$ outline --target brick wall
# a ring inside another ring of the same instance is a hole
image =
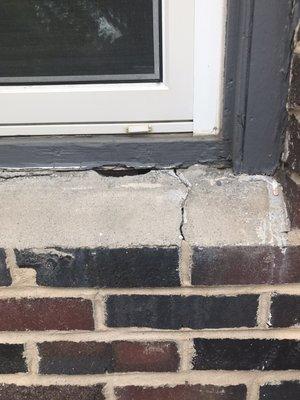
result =
[[[298,399],[300,392],[299,376],[300,358],[299,332],[296,327],[300,320],[300,299],[299,292],[300,270],[294,267],[299,263],[300,247],[287,249],[283,254],[278,248],[242,247],[192,248],[190,256],[191,280],[189,285],[179,283],[183,266],[180,248],[156,247],[121,249],[94,248],[27,250],[1,249],[0,334],[0,399],[131,399],[268,399]],[[271,273],[281,269],[283,264],[286,274]]]

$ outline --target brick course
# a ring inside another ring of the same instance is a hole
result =
[[[23,357],[24,346],[19,344],[0,344],[0,374],[12,374],[16,373],[27,372],[27,368],[24,355]]]
[[[0,400],[38,400],[75,400],[105,400],[102,390],[104,388],[100,385],[87,387],[75,386],[29,386],[31,387],[12,385],[2,385],[0,388]]]
[[[88,300],[69,298],[41,298],[37,299],[0,299],[0,331],[24,331],[29,330],[34,331],[57,330],[94,330],[94,325],[92,303]]]
[[[105,343],[89,342],[85,343],[63,342],[41,343],[38,345],[40,360],[40,374],[64,374],[69,375],[92,374],[97,374],[117,372],[177,372],[179,365],[179,357],[176,344],[168,342],[132,342],[120,341],[122,342]]]
[[[59,287],[109,287],[113,288],[132,287],[173,287],[180,286],[179,273],[179,256],[177,247],[163,248],[158,247],[154,248],[137,248],[113,249],[106,248],[88,249],[63,249],[45,250],[42,252],[36,252],[29,250],[15,251],[18,265],[22,268],[34,268],[37,273],[37,284],[42,286]]]
[[[195,400],[203,399],[208,400],[246,400],[246,387],[243,385],[235,386],[219,387],[210,385],[206,386],[197,385],[193,386],[185,385],[180,385],[173,387],[165,387],[153,388],[133,386],[122,388],[117,388],[115,391],[117,400]]]
[[[295,370],[300,369],[300,341],[288,340],[258,340],[252,339],[248,340],[222,339],[208,340],[210,339],[194,339],[196,354],[193,361],[194,370]]]
[[[270,326],[275,327],[282,327],[280,328],[295,326],[300,323],[300,296],[280,295],[276,295],[272,297],[271,312]]]
[[[214,328],[247,327],[254,327],[256,324],[256,318],[258,303],[258,297],[254,295],[247,295],[234,297],[230,297],[174,296],[142,296],[132,295],[130,296],[110,296],[107,300],[107,325],[111,327],[143,327],[159,329],[172,329],[189,328],[193,329]]]
[[[271,384],[260,387],[260,400],[296,400],[300,398],[300,381],[294,381],[290,382],[283,382],[280,384]]]
[[[6,260],[5,250],[0,248],[0,286],[7,286],[11,285],[12,281],[11,276],[7,267]]]
[[[273,284],[296,283],[300,282],[300,270],[299,266],[300,252],[300,246],[291,246],[286,249],[282,249],[274,246],[227,246],[221,247],[194,248],[193,256],[192,277],[192,285],[228,285]]]

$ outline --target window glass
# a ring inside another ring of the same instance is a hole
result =
[[[161,81],[160,22],[160,0],[1,0],[0,5],[0,83],[5,84],[29,83],[98,82]]]

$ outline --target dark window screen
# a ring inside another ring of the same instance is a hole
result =
[[[117,82],[140,81],[161,81],[160,8],[160,0],[0,0],[0,84],[87,82]]]

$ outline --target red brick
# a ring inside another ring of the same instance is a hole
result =
[[[73,298],[41,298],[39,299],[4,299],[0,300],[0,331],[21,331],[30,330],[34,331],[57,330],[94,330],[93,312],[92,303],[88,300]]]
[[[2,385],[0,388],[0,400],[76,400],[105,400],[104,396],[102,392],[103,387],[100,385],[87,387],[73,386],[31,386],[29,387],[13,385]]]
[[[122,342],[116,342],[113,344],[115,364],[115,371],[120,372],[128,372],[132,371],[143,372],[171,372],[177,371],[179,366],[179,357],[175,343],[154,343]]]
[[[197,385],[193,386],[183,385],[179,385],[181,386],[169,387],[150,388],[144,387],[130,386],[122,388],[116,388],[115,392],[117,400],[246,400],[246,387],[243,385],[235,386],[219,387],[210,385],[206,386]]]
[[[205,286],[224,285],[272,284],[296,283],[300,282],[299,256],[300,252],[300,247],[290,246],[283,250],[283,249],[276,246],[224,246],[222,247],[212,247],[194,248],[192,274],[192,284]]]

